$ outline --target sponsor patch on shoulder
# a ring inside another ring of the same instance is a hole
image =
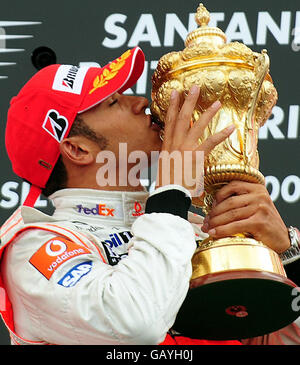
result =
[[[75,266],[66,273],[58,282],[59,285],[66,287],[72,287],[79,282],[81,278],[90,272],[92,268],[92,261],[86,261]]]
[[[76,243],[61,237],[55,237],[48,241],[37,250],[30,259],[29,262],[44,276],[49,280],[55,271],[64,263],[71,259],[81,255],[92,253],[89,249]]]

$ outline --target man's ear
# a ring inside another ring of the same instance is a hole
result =
[[[80,166],[88,165],[94,162],[93,148],[91,142],[79,136],[74,136],[69,138],[65,138],[60,144],[60,150],[61,154],[64,158],[66,160],[77,165],[82,165]]]

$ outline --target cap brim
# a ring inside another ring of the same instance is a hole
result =
[[[135,84],[143,72],[145,61],[145,57],[143,51],[138,47],[128,50],[119,57],[102,68],[91,68],[88,72],[84,86],[84,90],[85,96],[81,105],[78,113],[82,113],[94,107],[112,95],[117,92],[122,93]]]

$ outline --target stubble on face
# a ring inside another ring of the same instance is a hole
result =
[[[88,126],[84,121],[82,117],[78,116],[77,116],[73,124],[69,134],[68,137],[78,136],[82,136],[94,142],[98,145],[101,150],[105,150],[106,149],[108,145],[108,141],[106,137],[95,131]]]

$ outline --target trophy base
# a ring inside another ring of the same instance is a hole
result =
[[[292,306],[293,295],[292,291],[296,286],[292,281],[281,275],[260,271],[245,271],[239,270],[237,271],[209,274],[191,281],[191,287],[174,323],[173,329],[185,336],[192,338],[218,340],[246,339],[270,333],[283,328],[297,319],[300,313],[294,310]]]
[[[262,243],[252,238],[240,235],[232,237],[228,237],[215,240],[209,238],[203,241],[192,258],[193,272],[187,296],[178,314],[173,329],[190,338],[224,340],[250,338],[270,333],[284,327],[294,321],[300,314],[292,308],[292,302],[294,298],[292,291],[297,285],[287,278],[281,261],[277,253]]]

